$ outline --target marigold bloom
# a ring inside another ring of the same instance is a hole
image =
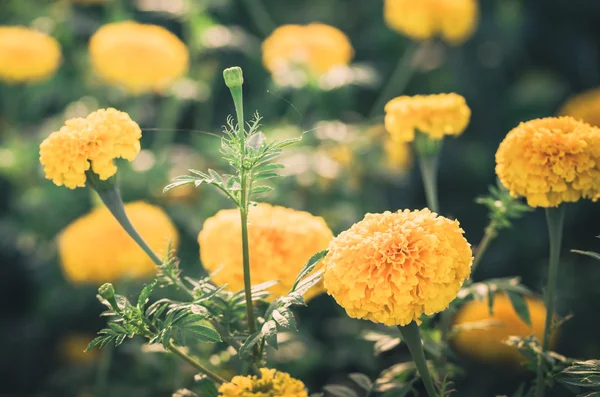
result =
[[[546,310],[544,303],[539,299],[531,297],[525,297],[529,310],[532,326],[528,325],[519,318],[506,294],[502,293],[495,295],[493,306],[493,316],[489,312],[488,299],[481,301],[476,300],[470,301],[459,309],[453,319],[453,326],[457,327],[457,331],[451,339],[451,343],[456,352],[475,361],[493,364],[511,364],[518,365],[524,361],[525,357],[520,354],[517,348],[503,343],[509,336],[515,336],[526,337],[532,335],[536,336],[539,340],[543,339]],[[550,340],[551,347],[555,344],[558,333],[554,332]]]
[[[73,222],[62,231],[58,240],[59,255],[63,271],[67,279],[76,284],[113,282],[125,277],[142,278],[155,274],[156,265],[119,224],[107,208],[99,207]],[[162,209],[144,202],[139,201],[125,205],[125,210],[131,222],[138,232],[159,257],[166,255],[170,239],[176,246],[178,239],[178,233],[173,223]]]
[[[412,154],[411,149],[409,144],[405,142],[397,142],[390,138],[385,139],[384,145],[384,149],[387,156],[387,163],[389,167],[401,172],[407,171],[412,163]]]
[[[44,33],[22,26],[0,26],[0,80],[10,83],[20,83],[40,81],[48,78],[54,75],[60,64],[61,60],[61,51],[59,43],[52,37]]]
[[[289,292],[298,273],[313,254],[326,248],[334,236],[322,218],[314,216],[306,212],[262,203],[250,208],[248,229],[249,236],[251,275],[253,285],[273,280],[281,281],[269,289],[275,297],[285,295]],[[202,263],[209,272],[217,272],[210,277],[218,285],[227,284],[229,289],[235,291],[240,290],[244,287],[243,278],[241,227],[240,215],[237,209],[221,210],[214,216],[206,220],[198,238]],[[308,291],[304,297],[308,299],[322,292],[322,286],[319,284]]]
[[[329,246],[329,252],[322,262],[325,269],[324,284],[327,291],[347,312],[350,317],[369,320],[388,325],[405,325],[418,320],[423,313],[430,315],[445,309],[456,296],[465,279],[469,276],[472,258],[470,245],[463,236],[459,223],[437,215],[428,209],[411,211],[407,210],[380,214],[370,214],[334,239]]]
[[[440,140],[446,135],[452,135],[457,136],[463,133],[470,121],[471,111],[463,97],[454,93],[446,94],[407,96],[398,97],[388,102],[385,107],[385,127],[395,141],[410,142],[414,140],[416,130],[426,134],[433,139]]]
[[[271,73],[275,74],[301,67],[309,72],[315,77],[319,77],[337,66],[349,64],[354,55],[354,50],[347,36],[335,27],[318,23],[313,23],[308,25],[284,25],[277,28],[262,44],[263,60],[264,65]]]
[[[85,172],[91,168],[104,181],[115,174],[117,170],[113,160],[117,158],[123,158],[132,161],[140,150],[141,131],[137,123],[131,120],[128,114],[112,109],[102,109],[92,113],[85,118],[78,118],[67,120],[61,129],[49,135],[40,146],[40,161],[44,168],[46,178],[51,180],[58,186],[64,185],[72,189],[85,186],[86,177]]]
[[[132,93],[136,94],[146,92],[160,92],[167,88],[177,79],[185,74],[188,70],[189,56],[188,49],[178,37],[161,26],[126,21],[103,25],[91,38],[89,46],[91,61],[95,70],[100,77],[108,83],[120,86]]]
[[[600,88],[589,90],[574,96],[565,103],[559,112],[560,115],[566,116],[570,116],[576,119],[590,124],[597,127],[600,127]]]
[[[261,375],[260,379],[255,376],[236,376],[228,383],[223,384],[219,388],[219,397],[308,397],[308,394],[303,383],[299,380],[292,378],[289,374],[272,369],[260,368]]]
[[[384,16],[387,26],[415,40],[426,40],[438,36],[453,44],[460,44],[470,38],[474,32],[478,23],[479,15],[479,8],[477,0],[385,0],[384,7]]]
[[[551,117],[529,121],[521,124],[508,133],[500,145],[496,154],[496,173],[503,184],[513,196],[524,196],[531,207],[555,207],[564,202],[575,202],[582,198],[588,198],[595,201],[600,197],[600,129],[568,117],[555,118]]]

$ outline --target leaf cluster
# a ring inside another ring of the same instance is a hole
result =
[[[488,215],[490,220],[490,224],[494,225],[494,229],[498,230],[511,227],[511,221],[520,218],[527,212],[531,212],[532,208],[524,204],[520,201],[511,196],[509,191],[498,181],[497,186],[490,186],[488,195],[477,198],[476,203],[484,205],[488,210]]]

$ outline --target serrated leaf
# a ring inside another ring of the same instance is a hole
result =
[[[208,324],[197,324],[193,326],[184,327],[186,331],[192,332],[198,341],[204,343],[214,343],[222,341],[221,337],[214,327]]]
[[[530,326],[532,325],[531,320],[529,309],[526,301],[523,296],[517,293],[510,291],[506,291],[507,294],[513,308],[521,320]]]
[[[151,294],[152,294],[153,290],[157,283],[157,280],[154,280],[154,281],[144,286],[138,298],[137,306],[139,310],[144,310],[145,306],[147,303]]]
[[[260,194],[272,191],[273,189],[273,187],[267,186],[261,185],[263,186],[257,186],[252,188],[251,191],[252,194]]]
[[[291,305],[306,306],[306,303],[303,297],[303,296],[296,292],[293,292],[284,297],[281,297],[281,301],[286,305],[289,306]]]
[[[262,335],[260,331],[248,336],[248,337],[243,343],[238,352],[239,356],[243,357],[250,353],[251,349],[262,339]]]
[[[314,269],[320,261],[322,259],[328,254],[328,250],[323,250],[311,256],[307,262],[303,267],[296,278],[291,291],[295,291],[296,288],[301,280],[313,271]]]
[[[572,250],[571,251],[571,252],[576,253],[593,258],[597,260],[600,260],[600,254],[595,252],[588,251]]]
[[[223,184],[223,180],[221,176],[215,171],[211,169],[208,169],[209,174],[212,178],[213,180],[219,184]]]
[[[297,331],[296,321],[293,313],[287,308],[283,307],[273,311],[271,315],[279,327],[283,330]]]
[[[167,186],[164,187],[163,192],[164,193],[165,193],[177,187],[186,185],[194,183],[197,187],[199,185],[195,183],[198,181],[194,180],[185,180],[183,181],[177,181],[167,185]]]
[[[303,296],[308,290],[317,284],[322,281],[323,275],[323,270],[318,270],[320,271],[315,272],[302,280],[298,284],[293,292]]]
[[[371,380],[367,375],[360,373],[351,373],[350,375],[349,373],[349,378],[362,388],[366,390],[368,392],[372,390],[373,386],[373,384]]]
[[[84,351],[85,352],[87,352],[97,346],[101,344],[104,339],[106,339],[106,336],[98,336],[90,342]]]
[[[263,172],[265,173],[261,173],[254,176],[254,179],[255,181],[264,180],[281,176],[279,173],[275,172]]]
[[[207,174],[201,171],[193,169],[189,169],[190,172],[197,175],[201,176],[204,179],[210,179],[210,176]]]
[[[252,294],[253,293],[255,293],[259,292],[264,291],[279,283],[281,281],[277,280],[271,280],[256,285],[251,287]]]
[[[300,137],[292,138],[288,139],[277,142],[272,146],[276,147],[274,148],[281,149],[285,147],[301,141],[302,140],[302,136],[298,136]]]
[[[272,163],[270,164],[266,164],[256,167],[255,166],[255,171],[258,175],[259,174],[267,172],[271,172],[285,168],[286,167],[282,164],[278,163]]]
[[[265,339],[266,343],[276,349],[278,349],[277,336],[277,326],[275,320],[269,320],[264,323],[261,329],[261,332]]]
[[[336,397],[359,397],[357,393],[353,390],[348,387],[340,385],[328,385],[322,388],[328,393]]]

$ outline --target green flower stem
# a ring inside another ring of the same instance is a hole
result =
[[[125,211],[121,196],[119,189],[115,184],[111,189],[101,189],[97,190],[99,196],[111,213],[123,228],[143,250],[157,266],[161,266],[163,262],[149,246],[139,234],[131,223]]]
[[[407,345],[416,367],[423,381],[426,390],[429,397],[437,397],[438,393],[435,386],[429,371],[425,357],[421,339],[419,326],[414,321],[405,326],[398,326],[402,339]]]
[[[431,155],[425,155],[418,153],[418,160],[425,191],[428,209],[439,214],[439,207],[437,185],[437,177],[439,158],[439,154]]]
[[[401,95],[414,75],[415,69],[414,61],[415,55],[420,46],[417,42],[411,42],[405,50],[399,60],[396,67],[392,73],[389,79],[385,84],[381,93],[374,103],[369,114],[371,118],[383,113],[385,103],[394,97],[394,95]]]
[[[182,359],[187,362],[200,371],[213,381],[218,384],[228,383],[226,382],[228,381],[223,378],[209,369],[205,367],[199,362],[195,359],[187,354],[170,342],[168,346],[167,350],[173,353]]]
[[[497,225],[494,221],[491,221],[489,225],[485,229],[484,235],[482,239],[478,245],[477,244],[476,252],[471,268],[471,275],[475,271],[483,257],[490,243],[498,234]]]
[[[243,0],[244,3],[250,16],[253,20],[254,23],[264,37],[269,36],[272,32],[277,26],[277,25],[270,16],[266,9],[260,0]]]
[[[557,282],[563,227],[565,208],[563,204],[555,208],[546,208],[546,216],[548,228],[550,245],[550,253],[548,277],[548,281],[544,296],[546,311],[546,315],[544,332],[542,344],[542,353],[548,352],[549,346],[552,322],[554,310],[554,296]],[[539,356],[537,369],[536,392],[536,397],[543,397],[545,385],[544,374],[544,361]]]

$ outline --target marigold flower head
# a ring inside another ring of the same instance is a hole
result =
[[[291,288],[299,272],[313,254],[326,248],[334,236],[322,218],[314,216],[306,212],[262,203],[250,208],[248,230],[249,236],[251,275],[253,285],[273,280],[281,281],[269,289],[274,297],[286,295]],[[210,277],[218,285],[227,284],[230,290],[236,291],[243,289],[243,274],[241,228],[240,216],[237,209],[221,210],[214,216],[206,220],[198,238],[202,263],[209,272],[217,272]],[[319,284],[308,291],[304,297],[308,299],[322,292],[324,288]]]
[[[415,40],[426,40],[439,36],[452,44],[460,44],[470,38],[474,32],[478,23],[479,15],[479,8],[477,0],[385,0],[384,7],[384,16],[387,26]]]
[[[453,93],[448,94],[405,96],[400,96],[388,102],[385,107],[385,127],[395,141],[410,142],[414,140],[416,130],[426,134],[432,139],[439,140],[446,135],[458,136],[464,132],[470,120],[471,112],[463,96]]]
[[[289,374],[272,369],[260,368],[261,378],[254,376],[236,376],[229,382],[224,384],[219,387],[219,397],[308,397],[308,394],[303,383],[299,380],[292,378]]]
[[[61,60],[61,51],[59,43],[52,37],[44,33],[22,26],[0,26],[0,80],[10,83],[20,83],[40,81],[48,78],[54,75],[60,64]]]
[[[156,268],[154,263],[120,225],[107,208],[99,207],[68,225],[61,233],[58,240],[59,256],[64,274],[72,283],[77,284],[113,282],[125,277],[142,278],[155,274]],[[166,255],[170,240],[176,247],[178,240],[178,233],[173,223],[162,209],[144,202],[139,201],[125,205],[125,210],[131,222],[138,232],[159,257]]]
[[[64,126],[58,131],[52,133],[40,144],[40,161],[44,168],[46,178],[52,180],[58,187],[63,185],[72,189],[85,186],[86,177],[85,172],[91,168],[104,181],[118,172],[113,160],[117,158],[122,158],[132,161],[140,150],[141,131],[137,123],[131,120],[128,114],[112,109],[102,109],[92,113],[85,118],[78,118],[67,120]]]
[[[524,297],[529,309],[532,326],[528,325],[519,318],[506,294],[495,294],[493,306],[493,316],[489,312],[488,299],[480,301],[476,300],[470,301],[461,307],[454,317],[453,324],[457,329],[452,338],[451,343],[456,352],[463,356],[479,362],[494,364],[511,364],[518,365],[524,361],[525,357],[519,353],[518,348],[502,343],[510,336],[526,337],[532,335],[536,336],[539,340],[543,339],[545,320],[547,311],[545,305],[541,300],[531,297]],[[555,344],[558,335],[555,331],[550,338],[551,347]]]
[[[576,119],[590,124],[597,127],[600,127],[600,88],[589,90],[579,94],[567,100],[559,112],[560,115],[566,116],[570,116]]]
[[[100,77],[108,83],[120,86],[132,93],[136,94],[146,92],[159,92],[165,90],[177,79],[185,74],[188,70],[189,56],[188,50],[184,43],[175,35],[161,26],[146,24],[141,24],[131,21],[125,21],[103,25],[91,38],[89,46],[91,61],[95,70]]]
[[[291,70],[298,66],[310,72],[314,77],[319,77],[337,66],[349,64],[354,55],[354,50],[347,36],[335,27],[318,23],[313,23],[308,25],[284,25],[277,28],[262,44],[263,60],[264,65],[271,73],[275,74]]]
[[[418,320],[423,313],[430,315],[445,309],[456,296],[465,279],[469,276],[472,258],[470,245],[463,236],[459,223],[437,215],[428,209],[411,211],[407,210],[377,214],[367,214],[364,219],[336,237],[329,246],[329,253],[324,259],[324,284],[327,291],[347,312],[350,317],[369,320],[388,325],[405,325]]]
[[[502,183],[514,197],[523,195],[531,207],[555,207],[564,202],[575,202],[582,198],[586,198],[596,201],[600,196],[600,129],[568,117],[550,117],[522,123],[507,134],[496,152],[496,173]]]

